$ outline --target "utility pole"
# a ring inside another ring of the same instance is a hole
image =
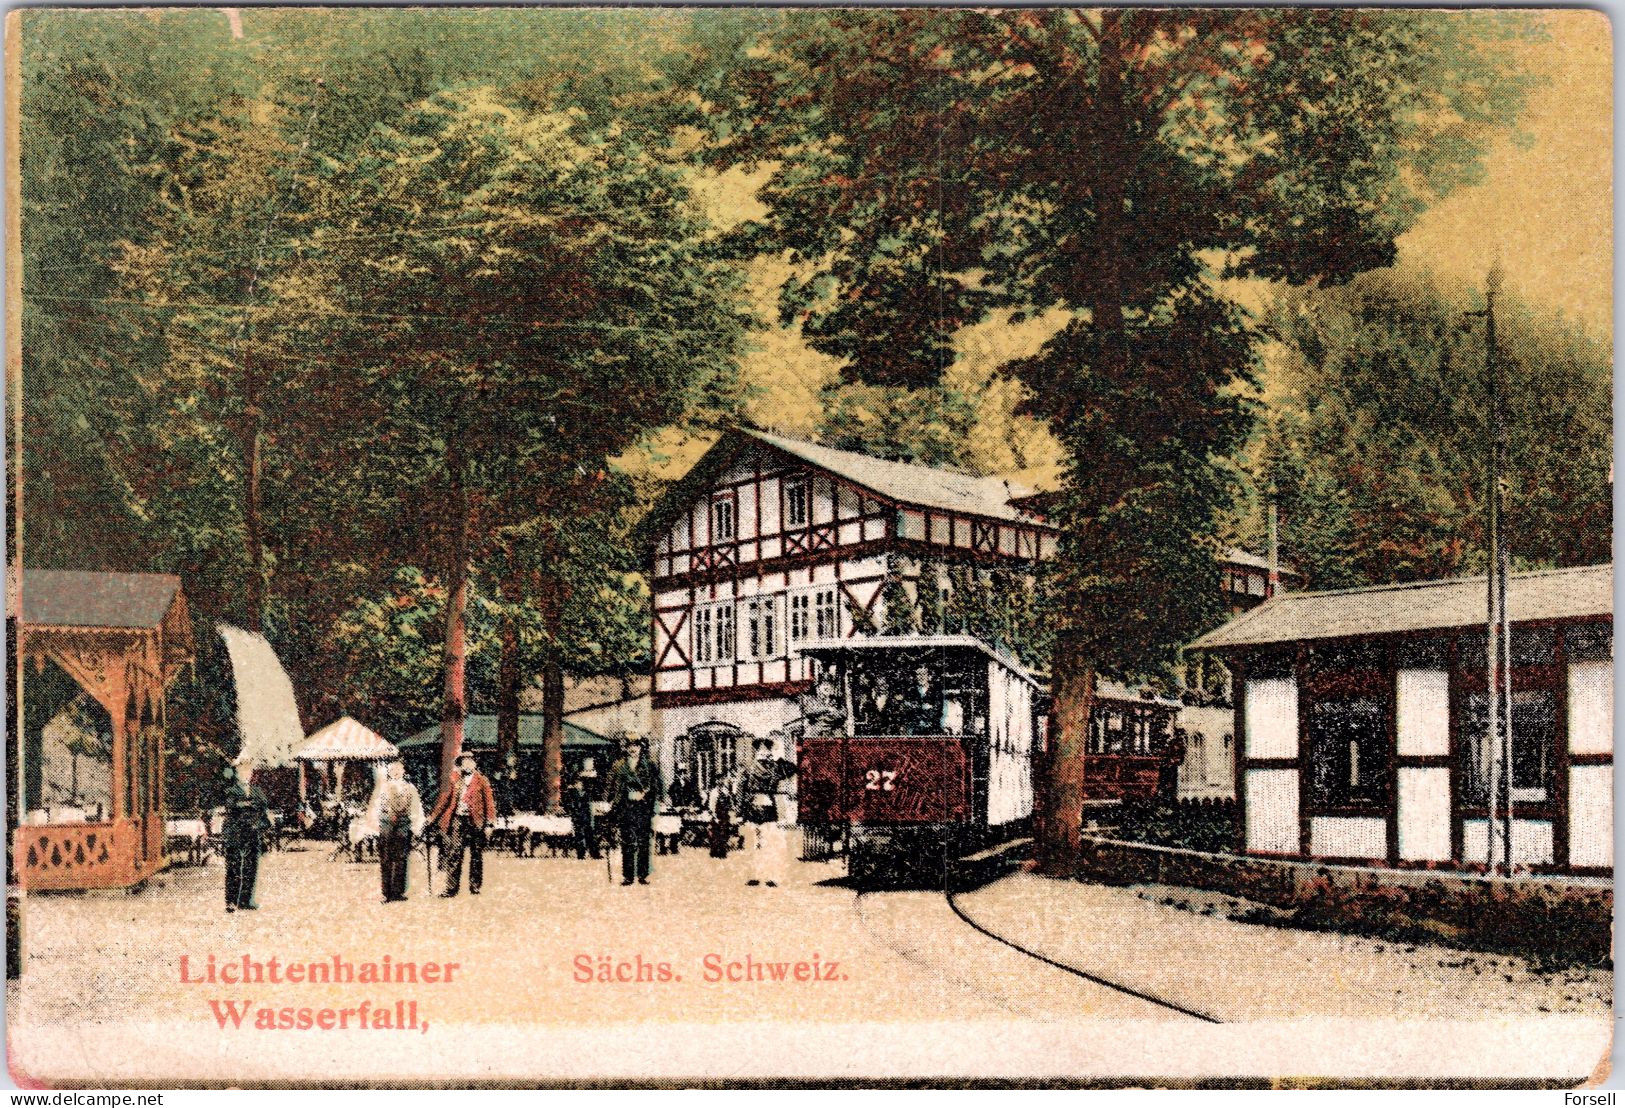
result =
[[[1510,660],[1511,621],[1507,608],[1507,579],[1511,562],[1503,532],[1504,506],[1502,474],[1507,437],[1502,400],[1494,306],[1501,278],[1498,265],[1487,274],[1485,321],[1485,375],[1488,404],[1489,458],[1486,493],[1488,550],[1486,646],[1488,707],[1486,740],[1489,747],[1488,819],[1486,831],[1487,861],[1492,874],[1498,868],[1509,877],[1512,871],[1513,794],[1512,787],[1512,710]]]
[[[1265,595],[1266,599],[1272,598],[1280,589],[1278,527],[1278,511],[1275,487],[1272,485],[1268,507],[1268,575]]]

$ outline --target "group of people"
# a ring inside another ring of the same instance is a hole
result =
[[[611,767],[608,777],[609,814],[621,848],[621,885],[649,884],[656,815],[663,803],[694,809],[710,800],[712,856],[726,857],[735,817],[748,829],[746,848],[751,854],[749,885],[775,886],[784,880],[789,858],[786,803],[795,765],[779,756],[775,738],[755,739],[752,758],[706,799],[681,770],[669,790],[644,738],[628,737],[623,756]],[[408,862],[413,844],[432,824],[441,842],[442,897],[457,897],[461,889],[466,857],[468,893],[480,894],[486,833],[498,814],[491,786],[471,753],[464,752],[427,813],[400,760],[390,762],[372,798],[368,822],[376,828],[383,904],[406,900]],[[226,866],[226,911],[253,910],[259,856],[267,849],[272,825],[268,798],[253,781],[253,763],[241,758],[228,771],[222,837]],[[578,773],[563,791],[562,804],[571,820],[577,857],[600,857],[590,768]]]

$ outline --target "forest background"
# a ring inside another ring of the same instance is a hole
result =
[[[1080,462],[1135,470],[1139,423],[1108,420],[1098,455],[1055,415],[1054,396],[1083,395],[1088,383],[1045,387],[1037,369],[1091,359],[1079,306],[984,295],[975,278],[958,283],[920,371],[866,355],[899,322],[829,306],[855,279],[821,235],[864,242],[863,281],[882,274],[901,303],[942,277],[944,244],[977,241],[985,252],[957,272],[1003,272],[995,245],[1019,239],[1044,258],[1029,227],[955,228],[872,203],[812,156],[860,77],[894,81],[898,107],[976,118],[993,69],[975,70],[958,102],[910,101],[909,69],[967,62],[989,32],[1101,42],[1100,26],[1055,15],[934,27],[883,14],[550,10],[22,12],[20,41],[21,327],[21,465],[21,551],[28,566],[180,573],[201,629],[198,679],[177,693],[170,795],[184,805],[236,746],[217,619],[265,632],[291,672],[307,730],[349,713],[396,739],[440,718],[451,736],[467,711],[498,711],[511,738],[521,689],[536,686],[556,738],[565,676],[639,674],[649,667],[647,589],[635,524],[725,427],[738,424],[1055,489],[1077,483]],[[1506,274],[1498,311],[1510,399],[1509,531],[1516,563],[1531,568],[1607,561],[1611,540],[1611,61],[1606,20],[1587,12],[1432,15],[1390,12],[1360,16],[1373,54],[1329,59],[1330,85],[1407,41],[1436,65],[1405,70],[1382,90],[1436,145],[1370,151],[1385,179],[1370,258],[1274,278],[1192,248],[1201,308],[1171,332],[1213,368],[1198,397],[1220,430],[1179,446],[1197,476],[1161,534],[1175,586],[1140,632],[1152,648],[1090,658],[1091,671],[1154,679],[1189,636],[1217,618],[1216,551],[1229,543],[1260,549],[1267,501],[1280,505],[1283,557],[1323,588],[1471,573],[1482,566],[1483,283],[1494,261]],[[1189,43],[1224,40],[1234,26],[1156,31],[1195,58],[1181,104],[1207,110],[1193,86],[1236,101],[1242,37],[1203,57]],[[812,52],[845,42],[881,67],[798,88]],[[1073,81],[1060,54],[1039,108],[1100,90],[1100,69]],[[1104,594],[1129,623],[1137,547]],[[958,124],[955,148],[999,150],[1001,135]],[[1251,42],[1323,28],[1260,26]],[[1060,624],[1069,601],[1063,584],[1049,597]],[[1079,535],[1100,512],[1073,505]],[[818,197],[815,227],[794,190]],[[928,158],[895,171],[933,178]]]

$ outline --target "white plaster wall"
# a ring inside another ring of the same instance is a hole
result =
[[[1447,671],[1406,669],[1398,672],[1396,715],[1398,753],[1402,756],[1422,756],[1445,755],[1449,753],[1449,675]]]
[[[1386,820],[1378,818],[1356,817],[1326,817],[1316,816],[1311,819],[1311,853],[1315,856],[1360,859],[1385,859],[1387,855],[1386,834]]]
[[[1250,852],[1284,854],[1299,853],[1298,770],[1278,770],[1248,770],[1245,777],[1246,845]]]
[[[1186,756],[1179,769],[1179,795],[1183,798],[1225,798],[1235,796],[1235,772],[1234,711],[1229,708],[1188,705],[1180,708],[1174,724],[1187,732]],[[1223,741],[1226,735],[1232,736],[1228,747]]]
[[[1515,863],[1530,864],[1551,864],[1553,857],[1553,827],[1549,821],[1515,820],[1512,835],[1512,855]],[[1469,820],[1464,822],[1464,861],[1485,863],[1487,854],[1487,822],[1483,820]]]
[[[1397,803],[1399,856],[1404,860],[1448,861],[1451,856],[1451,827],[1450,770],[1446,767],[1399,767],[1398,772],[1398,798]]]
[[[1246,683],[1245,725],[1246,729],[1246,755],[1253,758],[1296,758],[1298,751],[1298,692],[1295,679],[1290,678],[1249,679]]]
[[[1613,819],[1612,814],[1613,766],[1573,766],[1569,772],[1569,864],[1575,866],[1611,867],[1613,863]]]
[[[1613,668],[1610,660],[1574,662],[1569,666],[1568,710],[1570,750],[1575,753],[1612,753],[1612,714]]]

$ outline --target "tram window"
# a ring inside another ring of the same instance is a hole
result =
[[[1309,707],[1308,742],[1313,804],[1326,807],[1376,805],[1385,803],[1388,796],[1386,757],[1386,721],[1382,703],[1374,698],[1320,701]]]

